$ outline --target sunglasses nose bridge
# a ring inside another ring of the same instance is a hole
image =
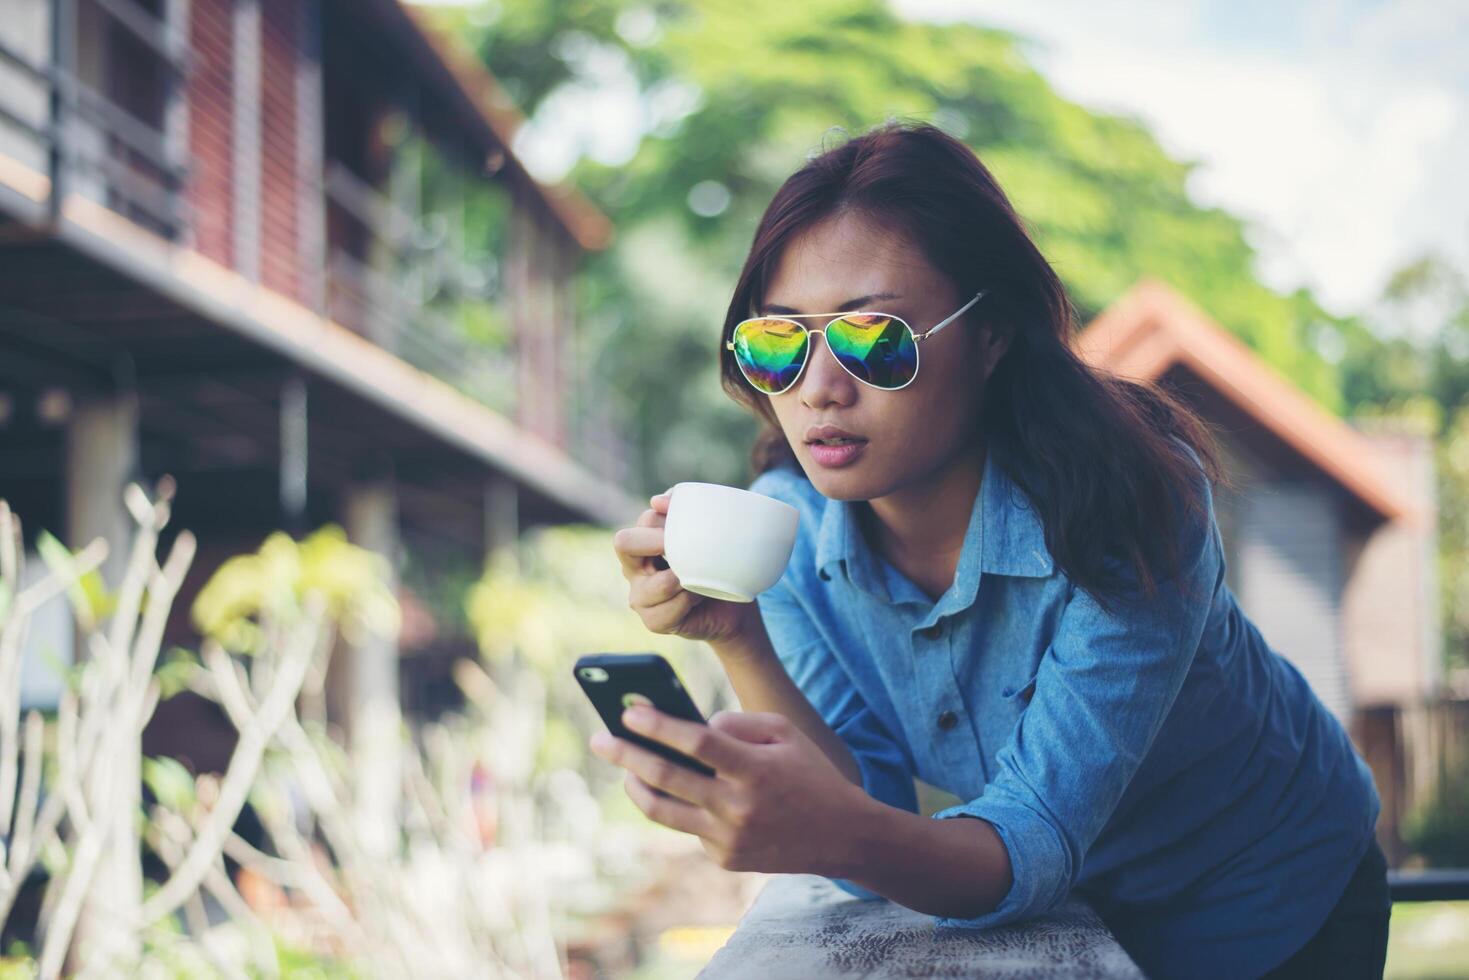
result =
[[[851,371],[831,349],[826,334],[826,328],[811,328],[807,327],[807,336],[806,366],[809,370],[812,361],[815,357],[815,337],[819,334],[831,358],[841,370],[851,375]]]

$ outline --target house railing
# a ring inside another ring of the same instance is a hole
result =
[[[13,134],[29,146],[50,181],[45,197],[54,218],[68,194],[77,192],[171,239],[181,236],[193,218],[181,192],[188,174],[182,148],[158,125],[134,115],[78,77],[71,67],[77,40],[76,0],[52,0],[48,37],[20,38],[0,24],[0,64],[11,78],[0,86],[0,130]],[[151,13],[130,0],[86,0],[158,56],[169,80],[163,110],[165,118],[173,111],[186,62],[182,39]]]
[[[19,22],[0,18],[0,163],[6,156],[38,175],[26,193],[39,202],[34,221],[58,221],[68,197],[88,199],[165,238],[187,245],[199,219],[184,193],[190,174],[182,122],[189,55],[183,32],[133,0],[50,0],[47,18]],[[495,262],[471,263],[455,247],[443,245],[442,215],[413,216],[339,162],[329,160],[311,192],[361,225],[369,248],[358,251],[330,241],[320,259],[325,286],[323,312],[492,409],[514,418],[521,368],[510,328],[493,324],[499,273]],[[79,8],[85,5],[88,32],[106,24],[106,37],[87,40],[111,45],[113,34],[127,37],[130,58],[155,58],[161,86],[158,104],[146,106],[145,119],[79,74]],[[629,450],[605,393],[582,382],[566,425],[566,449],[602,476],[620,479],[630,467]],[[493,325],[503,344],[469,335],[460,321],[463,304],[477,304],[481,323]],[[403,263],[379,261],[385,256],[410,256],[412,275],[398,275]]]
[[[327,315],[503,415],[514,417],[520,377],[513,335],[500,348],[469,337],[456,317],[471,305],[492,311],[500,301],[492,295],[499,280],[496,268],[473,268],[433,226],[443,220],[440,215],[413,216],[336,160],[326,161],[321,188],[328,202],[365,230],[370,242],[361,256],[339,243],[329,243],[326,274]],[[574,392],[576,407],[568,420],[567,449],[591,470],[621,485],[632,467],[631,448],[609,394],[582,378]],[[430,298],[438,282],[479,284],[444,302]]]
[[[579,403],[570,420],[570,451],[581,463],[618,486],[629,487],[636,461],[633,457],[632,440],[626,435],[625,420],[611,408],[613,404],[608,392],[591,389],[582,392]]]
[[[1469,901],[1469,869],[1431,869],[1418,871],[1406,871],[1390,870],[1388,874],[1389,889],[1394,902]]]
[[[363,227],[374,242],[367,251],[382,250],[377,260],[356,254],[339,243],[329,244],[326,274],[327,315],[366,336],[375,343],[454,386],[484,404],[505,414],[514,410],[517,363],[512,348],[496,349],[470,340],[454,318],[455,309],[436,308],[417,270],[401,268],[402,258],[428,237],[423,224],[336,161],[327,161],[321,188],[327,200]],[[452,264],[452,275],[463,275],[463,267],[454,257],[435,256],[435,262]],[[474,297],[467,302],[490,302]]]

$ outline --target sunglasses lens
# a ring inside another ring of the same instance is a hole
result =
[[[758,318],[745,321],[737,326],[733,338],[735,356],[746,377],[755,388],[767,393],[778,393],[789,387],[800,373],[807,347],[808,335],[804,329],[792,321],[772,318]]]
[[[825,333],[829,346],[842,365],[861,380],[882,388],[899,388],[911,381],[918,368],[917,346],[907,324],[899,318],[882,314],[860,314],[843,318],[831,324]]]

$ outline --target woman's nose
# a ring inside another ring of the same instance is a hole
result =
[[[811,347],[801,387],[803,399],[809,402],[821,402],[843,397],[850,398],[850,392],[857,382],[840,364],[825,342],[825,334],[812,334],[810,339]]]

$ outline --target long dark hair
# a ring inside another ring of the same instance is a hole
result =
[[[796,233],[828,217],[847,210],[906,234],[934,267],[948,276],[962,297],[987,288],[985,299],[965,316],[970,329],[983,326],[1009,332],[1011,342],[990,377],[981,407],[984,444],[1039,511],[1051,555],[1076,586],[1086,588],[1106,607],[1115,599],[1136,599],[1127,572],[1142,586],[1143,598],[1154,597],[1165,560],[1170,576],[1179,570],[1180,504],[1198,517],[1204,513],[1199,463],[1210,480],[1228,484],[1210,426],[1158,384],[1124,379],[1089,366],[1071,347],[1079,318],[1059,278],[1042,255],[993,176],[968,146],[928,123],[891,120],[812,158],[783,183],[763,214],[731,300],[719,346],[722,388],[762,423],[750,456],[752,477],[781,464],[801,470],[766,396],[749,387],[725,344],[737,323],[755,314],[784,247]]]

